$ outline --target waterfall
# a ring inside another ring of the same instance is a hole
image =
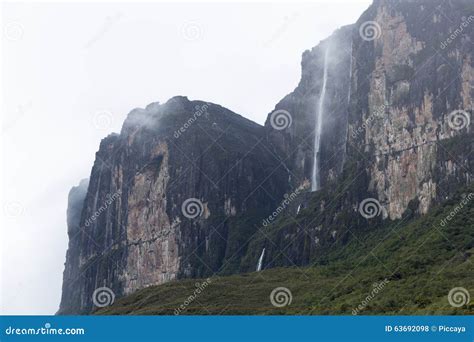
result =
[[[320,140],[322,125],[324,102],[324,98],[326,93],[327,73],[328,55],[329,49],[327,46],[324,55],[324,61],[323,82],[318,104],[316,115],[315,133],[314,146],[314,154],[313,163],[311,191],[315,191],[320,188],[319,161],[320,144]]]
[[[257,272],[260,271],[261,271],[262,267],[263,257],[264,259],[265,248],[263,248],[262,252],[258,261],[258,262],[256,270]]]

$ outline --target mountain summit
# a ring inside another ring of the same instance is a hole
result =
[[[116,297],[126,296],[144,288],[184,278],[199,278],[240,273],[283,266],[303,266],[324,261],[326,255],[353,243],[354,232],[370,232],[386,223],[425,215],[435,206],[451,199],[455,193],[472,182],[474,140],[471,125],[474,89],[474,8],[472,1],[418,0],[376,0],[353,25],[342,27],[315,47],[303,53],[301,79],[296,89],[280,101],[261,126],[219,105],[178,96],[163,104],[153,103],[143,109],[135,109],[127,117],[120,133],[102,139],[89,179],[71,190],[68,208],[68,229],[69,241],[59,314],[90,313],[97,304],[95,296],[98,289],[107,288]]]

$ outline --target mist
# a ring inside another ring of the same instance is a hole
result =
[[[61,295],[62,276],[68,240],[66,220],[67,202],[70,189],[89,175],[101,139],[113,132],[119,132],[128,113],[134,108],[144,108],[150,103],[166,101],[176,95],[188,96],[190,100],[200,100],[219,104],[262,125],[279,100],[294,89],[300,79],[300,64],[303,51],[310,49],[340,26],[354,22],[363,10],[370,4],[369,0],[345,2],[343,12],[339,2],[257,4],[215,3],[197,4],[169,3],[120,4],[66,3],[32,4],[2,4],[2,17],[4,32],[2,39],[2,114],[3,174],[2,181],[2,233],[1,306],[2,314],[52,314],[57,311]]]

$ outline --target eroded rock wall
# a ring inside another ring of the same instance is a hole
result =
[[[282,197],[288,173],[271,152],[265,140],[262,127],[220,106],[200,101],[190,101],[184,97],[175,97],[163,105],[151,104],[145,109],[137,109],[131,112],[124,124],[121,133],[112,135],[103,140],[97,153],[83,207],[74,211],[74,229],[77,233],[71,234],[63,286],[63,297],[59,313],[89,313],[94,307],[92,297],[96,288],[109,287],[117,297],[147,286],[159,284],[183,277],[202,277],[219,273],[234,273],[240,271],[240,259],[246,253],[247,243],[259,226],[264,215],[274,208],[278,200]],[[75,219],[80,210],[80,220]],[[189,199],[191,204],[184,208]]]
[[[446,46],[442,45],[450,35],[467,20],[468,8],[462,2],[422,1],[377,1],[359,20],[355,27],[361,28],[368,22],[376,22],[374,39],[367,40],[359,31],[355,32],[353,41],[354,57],[353,61],[354,75],[352,82],[351,107],[352,111],[349,123],[349,141],[353,154],[370,154],[368,170],[370,177],[369,190],[374,192],[386,208],[391,219],[400,218],[411,200],[418,198],[420,212],[425,214],[440,192],[445,191],[439,181],[442,177],[437,166],[437,157],[440,148],[439,141],[471,132],[470,126],[459,130],[449,126],[450,114],[457,110],[462,111],[467,118],[471,116],[473,89],[468,86],[472,81],[472,28],[468,25],[462,34]],[[465,173],[466,180],[469,172]]]

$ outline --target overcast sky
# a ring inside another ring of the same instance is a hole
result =
[[[2,78],[2,157],[1,292],[2,314],[53,314],[58,310],[67,242],[66,223],[67,196],[70,188],[88,176],[101,138],[112,132],[118,132],[129,110],[157,101],[163,102],[176,95],[217,103],[261,124],[280,99],[294,89],[300,78],[301,52],[311,48],[340,26],[353,23],[370,4],[369,0],[329,1],[307,3],[205,3],[95,4],[91,3],[9,4],[2,6],[1,74]]]

